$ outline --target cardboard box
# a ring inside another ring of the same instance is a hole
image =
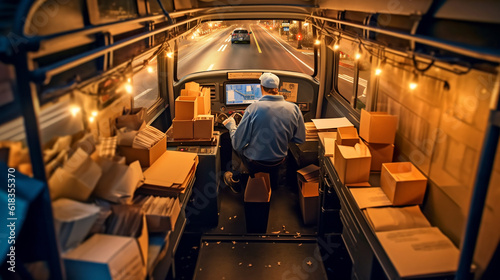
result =
[[[137,160],[140,162],[141,167],[147,167],[152,165],[166,150],[167,146],[166,137],[162,139],[149,149],[136,149],[130,146],[123,146],[119,145],[118,147],[121,154],[123,156],[126,158],[126,163],[129,164]]]
[[[176,117],[173,121],[173,138],[176,139],[193,139],[194,135],[194,121],[192,120],[178,120]]]
[[[269,214],[271,193],[271,188],[269,174],[267,173],[256,173],[254,178],[249,177],[248,180],[244,195],[244,204],[247,233],[265,233],[267,230],[267,226]]]
[[[300,176],[303,180],[304,181],[317,181],[319,178],[319,167],[313,164],[311,164],[297,171],[298,176]]]
[[[427,186],[427,179],[411,162],[397,162],[393,163],[382,163],[381,182],[381,187],[391,201],[395,206],[404,205],[422,204]]]
[[[194,82],[187,82],[189,83],[185,83],[185,89],[188,90],[192,91],[197,92],[199,93],[200,89],[200,87],[198,83]]]
[[[179,201],[179,199],[175,199],[172,208],[171,216],[148,214],[146,214],[147,226],[149,232],[163,232],[172,231],[175,229],[175,225],[178,217],[180,213],[181,207]]]
[[[359,143],[359,139],[358,134],[356,128],[352,127],[340,127],[338,128],[337,129],[337,134],[336,141],[338,145],[344,145],[353,146],[358,143]]]
[[[195,97],[199,96],[199,92],[197,91],[189,90],[185,89],[181,89],[180,97],[181,96],[191,96]]]
[[[201,96],[203,97],[204,103],[203,110],[203,114],[210,114],[211,110],[211,91],[209,87],[204,87],[206,88],[202,88],[202,92]]]
[[[212,115],[198,115],[198,116],[194,121],[193,138],[196,139],[211,139],[213,135],[214,120],[214,116]]]
[[[102,171],[98,164],[94,162],[86,152],[79,148],[62,167],[57,169],[48,181],[51,199],[54,200],[58,198],[67,198],[79,201],[86,201],[96,186],[98,181],[102,175]]]
[[[198,103],[198,97],[196,96],[179,96],[175,101],[175,119],[180,120],[191,120],[197,116],[198,112],[198,107],[197,109]]]
[[[368,112],[362,108],[361,113],[359,132],[359,136],[365,140],[370,143],[385,144],[392,144],[394,143],[397,126],[398,118],[394,115],[390,115],[384,112]]]
[[[132,279],[144,279],[146,276],[146,271],[138,244],[134,238],[130,237],[96,234],[75,249],[63,256],[68,279],[82,280],[87,279],[125,280]]]
[[[369,150],[361,141],[353,147],[353,146],[336,145],[335,149],[334,166],[342,183],[347,184],[365,182],[369,180],[371,161],[371,156]]]
[[[149,186],[159,190],[166,188],[173,189],[178,189],[180,192],[186,184],[186,180],[195,172],[198,162],[198,157],[196,153],[181,152],[175,151],[166,151],[153,165],[144,172],[144,186]]]
[[[64,198],[60,198],[52,203],[52,208],[54,219],[55,230],[57,234],[59,242],[63,251],[65,251],[78,245],[83,241],[89,232],[99,215],[100,209],[98,206],[91,204],[87,204]]]
[[[319,182],[309,182],[304,180],[301,175],[298,175],[299,197],[299,202],[302,214],[304,225],[313,225],[317,224],[319,215]]]
[[[133,108],[131,113],[127,115],[122,115],[117,117],[116,120],[116,128],[120,129],[118,128],[126,127],[132,130],[139,130],[145,121],[146,109],[142,107],[138,107],[140,108]]]
[[[375,171],[380,171],[382,167],[382,163],[388,163],[392,162],[394,149],[394,144],[383,144],[365,143],[366,145],[369,149],[372,157],[370,170]]]

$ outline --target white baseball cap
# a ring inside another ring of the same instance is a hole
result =
[[[278,77],[274,74],[267,72],[261,75],[259,79],[261,81],[261,85],[264,87],[269,88],[279,88],[279,83],[280,81]]]

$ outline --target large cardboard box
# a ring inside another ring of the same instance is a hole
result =
[[[96,234],[75,249],[63,256],[68,279],[82,280],[86,279],[101,280],[112,280],[144,279],[146,275],[145,265],[138,244],[134,238],[128,237],[99,234]]]
[[[353,146],[359,142],[359,139],[358,134],[356,128],[352,127],[341,127],[337,128],[337,134],[336,141],[338,145],[344,145]]]
[[[319,181],[305,181],[303,177],[298,173],[299,198],[299,202],[302,214],[304,224],[309,225],[313,225],[317,224],[319,215]]]
[[[381,182],[381,187],[391,201],[395,206],[404,205],[422,204],[427,186],[427,179],[411,162],[397,162],[393,163],[382,163]]]
[[[118,147],[121,154],[123,156],[126,158],[126,164],[130,164],[133,162],[139,160],[141,167],[147,167],[152,165],[166,150],[167,146],[166,137],[164,138],[155,144],[155,145],[148,149],[137,149],[130,146],[123,146],[119,145]]]
[[[180,120],[176,118],[173,121],[173,138],[176,139],[193,139],[194,135],[194,120]]]
[[[362,141],[358,141],[360,142],[354,146],[335,145],[335,149],[334,166],[342,183],[347,184],[365,182],[369,180],[371,161],[371,155],[368,148],[364,145]]]
[[[212,115],[198,115],[198,116],[194,121],[194,132],[193,138],[196,139],[211,139],[213,135],[214,120],[214,116]]]
[[[96,186],[98,181],[102,174],[102,171],[98,164],[94,162],[86,152],[79,148],[64,165],[62,168],[58,168],[48,181],[51,199],[54,200],[58,198],[67,198],[79,201],[86,201]]]
[[[249,177],[248,180],[244,195],[244,204],[247,233],[265,233],[267,230],[267,226],[269,214],[271,193],[271,188],[269,174],[267,173],[256,173],[253,178]]]
[[[365,143],[369,149],[372,157],[370,170],[375,171],[380,171],[382,167],[382,163],[388,163],[392,162],[394,149],[394,144],[383,144]]]
[[[385,144],[392,144],[394,143],[397,126],[398,119],[396,115],[391,115],[385,112],[369,112],[363,109],[362,108],[360,121],[359,136],[365,140],[370,143]]]
[[[175,101],[175,119],[180,120],[191,120],[197,116],[198,112],[198,107],[197,109],[198,103],[198,97],[196,96],[179,96]]]

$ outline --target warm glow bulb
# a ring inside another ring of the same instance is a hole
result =
[[[382,72],[383,71],[379,68],[378,67],[375,71],[375,75],[377,75],[377,76],[381,74]]]
[[[194,39],[194,36],[191,36],[191,39]]]
[[[208,25],[211,27],[214,25],[211,23]]]
[[[154,72],[153,67],[149,66],[147,68],[147,72],[149,73],[153,73]]]
[[[81,110],[81,108],[77,106],[74,106],[70,108],[70,111],[72,115],[73,116],[75,117]]]
[[[317,39],[315,42],[315,45],[320,45],[321,41]]]
[[[96,117],[91,116],[90,118],[89,116],[89,122],[92,122],[90,123],[94,122],[95,118]]]
[[[413,90],[417,88],[417,83],[413,82],[412,81],[409,85],[409,87],[412,91]]]
[[[334,45],[334,50],[338,50],[340,46],[337,44]]]
[[[361,54],[360,53],[356,53],[355,55],[355,59],[358,60],[361,58]]]
[[[169,52],[165,55],[169,58],[172,58],[173,56],[173,52]]]
[[[98,112],[96,111],[94,111],[90,114],[94,117],[96,117],[98,114]]]
[[[127,81],[129,83],[131,83],[131,78],[128,78]]]
[[[308,26],[310,24],[307,22],[302,25],[304,26]]]
[[[125,89],[127,93],[131,94],[133,92],[133,88],[131,84],[130,83],[126,83],[125,85]]]

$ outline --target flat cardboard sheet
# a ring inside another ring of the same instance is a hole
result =
[[[168,187],[172,187],[175,185],[182,185],[186,180],[186,179],[191,172],[193,168],[197,163],[197,154],[193,153],[173,151],[166,151],[159,159],[144,172],[144,178],[145,176],[144,184],[150,185]]]
[[[408,207],[400,207],[402,208],[394,207],[368,208],[366,210],[367,217],[374,231],[385,231],[406,229],[428,227],[432,226],[423,214],[418,206],[410,206]]]
[[[351,193],[353,196],[360,209],[363,209],[369,207],[389,206],[393,204],[391,202],[380,187],[371,187],[369,188],[350,188]]]
[[[333,118],[315,119],[311,119],[318,130],[323,129],[331,129],[341,127],[345,127],[354,126],[347,118],[344,117],[340,118]]]
[[[459,251],[449,239],[436,227],[428,227],[424,228],[410,229],[382,232],[377,232],[376,234],[381,244],[401,277],[406,277],[426,275],[432,275],[455,272],[457,270],[459,257]]]

